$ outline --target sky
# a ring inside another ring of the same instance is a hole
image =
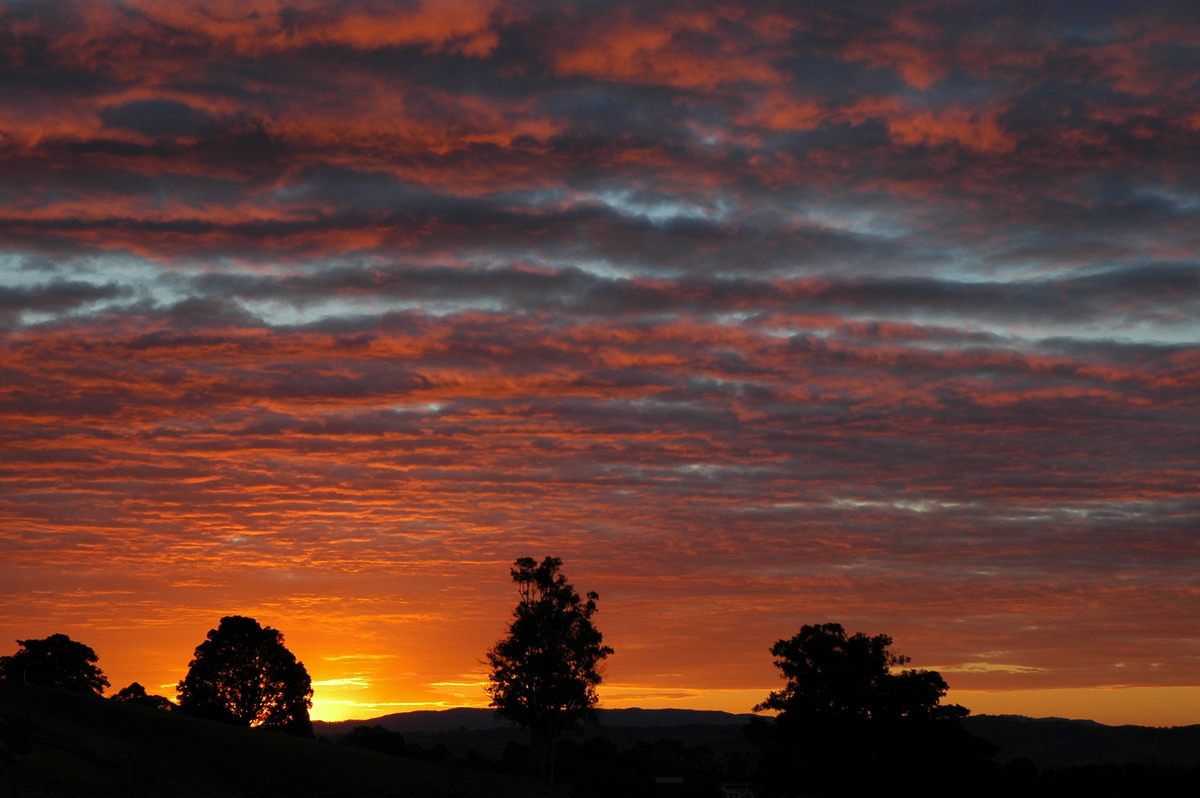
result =
[[[314,718],[369,718],[396,711],[486,705],[484,652],[503,635],[517,596],[508,571],[516,557],[558,556],[576,589],[601,594],[595,622],[615,652],[606,665],[601,705],[748,710],[781,684],[769,647],[811,622],[889,636],[914,667],[937,669],[969,709],[1161,726],[1200,722],[1200,12],[1187,2],[754,2],[177,0],[8,0],[0,17],[0,652],[15,653],[17,640],[64,633],[93,647],[114,691],[134,680],[172,698],[195,648],[224,615],[245,614],[277,629],[314,678]]]

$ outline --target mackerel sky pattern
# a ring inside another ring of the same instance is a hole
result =
[[[613,704],[724,705],[712,696],[773,689],[770,643],[817,621],[895,637],[897,649],[964,689],[1197,685],[1200,656],[1200,11],[1193,2],[409,2],[15,1],[0,8],[0,640],[66,633],[95,647],[114,683],[172,684],[220,615],[241,612],[282,630],[328,699],[326,713],[483,702],[480,660],[512,609],[508,567],[517,556],[559,555],[577,588],[601,593],[597,623],[614,649],[604,693]]]

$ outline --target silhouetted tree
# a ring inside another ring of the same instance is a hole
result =
[[[954,794],[970,787],[965,782],[983,779],[992,750],[964,730],[960,719],[970,712],[961,706],[940,704],[949,686],[936,671],[908,669],[893,671],[910,660],[892,652],[890,636],[847,635],[839,624],[804,625],[796,636],[776,642],[770,651],[787,684],[753,709],[779,713],[773,721],[755,719],[747,732],[761,747],[759,778],[761,791],[766,795],[825,794],[845,793],[848,774],[865,793],[877,790],[921,791],[926,794]]]
[[[221,619],[219,627],[209,631],[206,641],[197,646],[187,674],[178,686],[180,708],[186,713],[243,726],[260,726],[302,736],[313,736],[308,710],[311,706],[311,680],[305,668],[283,644],[283,634],[270,627],[262,627],[254,619],[241,616],[228,616]]]
[[[168,711],[175,710],[175,706],[169,699],[164,696],[153,694],[148,694],[143,686],[136,681],[126,687],[122,688],[110,698],[113,700],[122,701]]]
[[[507,637],[497,642],[487,655],[491,669],[487,691],[498,714],[530,730],[530,768],[536,775],[551,776],[553,743],[560,734],[583,720],[595,720],[594,708],[598,700],[596,686],[601,682],[600,663],[614,651],[603,643],[602,636],[590,620],[597,610],[598,593],[588,592],[584,601],[560,572],[561,559],[547,556],[540,564],[528,557],[517,559],[510,573],[521,598],[515,609]]]
[[[98,657],[89,646],[72,640],[65,634],[55,634],[43,639],[17,640],[21,647],[14,655],[0,657],[0,678],[8,681],[21,682],[83,693],[100,694],[110,685],[97,665]]]
[[[364,748],[395,755],[403,755],[405,751],[405,743],[403,734],[391,731],[380,725],[359,725],[337,741],[340,744]]]

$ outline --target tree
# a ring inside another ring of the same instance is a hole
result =
[[[787,684],[753,709],[778,712],[773,722],[755,719],[747,733],[761,748],[759,775],[761,791],[767,795],[810,794],[821,795],[847,792],[848,777],[861,790],[919,790],[926,794],[961,792],[964,779],[981,779],[991,750],[964,730],[960,720],[970,712],[961,706],[940,704],[949,686],[936,671],[902,669],[910,660],[891,651],[892,638],[884,635],[847,634],[840,624],[805,625],[793,638],[777,641],[770,651]]]
[[[359,725],[338,740],[339,744],[365,748],[393,755],[405,755],[405,742],[403,734],[389,730],[380,725]]]
[[[508,629],[508,636],[497,642],[487,655],[491,669],[487,691],[499,715],[530,729],[531,771],[538,775],[551,777],[554,740],[581,720],[595,720],[596,690],[602,679],[598,669],[602,661],[613,652],[590,620],[597,610],[598,593],[588,592],[584,601],[559,570],[563,562],[558,557],[547,557],[539,564],[532,558],[518,558],[510,572],[520,597]]]
[[[241,616],[228,616],[221,619],[219,628],[209,631],[206,641],[197,647],[187,675],[178,685],[179,705],[184,712],[237,725],[275,729],[302,736],[313,736],[308,712],[312,694],[311,680],[305,668],[283,644],[283,634],[270,627],[263,627],[254,619]]]
[[[174,710],[175,706],[169,699],[164,696],[153,694],[149,694],[141,684],[135,681],[126,687],[122,688],[112,696],[111,700],[121,701],[168,711]]]
[[[14,655],[0,657],[0,679],[62,689],[68,691],[101,695],[109,683],[97,665],[98,658],[93,649],[62,634],[53,634],[45,639],[16,640],[21,647]]]

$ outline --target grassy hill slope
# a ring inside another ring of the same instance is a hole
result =
[[[11,756],[0,746],[0,798],[27,798],[69,796],[138,798],[142,796],[174,796],[178,798],[231,798],[362,796],[411,796],[415,798],[453,798],[457,796],[566,796],[565,789],[521,778],[387,756],[366,750],[240,728],[105,699],[0,682],[0,732],[28,743],[29,752]]]

